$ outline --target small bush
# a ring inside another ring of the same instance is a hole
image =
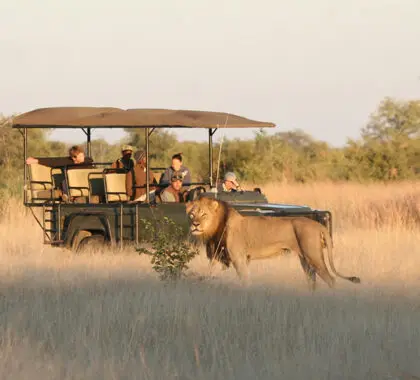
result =
[[[158,273],[161,280],[177,280],[186,275],[185,272],[188,268],[188,264],[198,253],[198,249],[192,248],[186,239],[182,228],[166,216],[161,220],[152,221],[144,219],[140,219],[148,236],[145,240],[151,242],[151,249],[145,248],[138,248],[137,251],[141,254],[148,254],[152,256],[151,262],[154,270]]]

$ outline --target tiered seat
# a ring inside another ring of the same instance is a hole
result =
[[[38,164],[33,164],[28,166],[29,178],[28,200],[33,203],[43,203],[49,200],[58,200],[60,196],[60,192],[55,188],[60,188],[64,177],[61,169],[57,168],[52,169],[46,166]]]
[[[124,202],[130,200],[126,192],[126,173],[115,173],[109,172],[111,173],[104,173],[105,191],[105,199],[107,203],[112,202]]]
[[[90,190],[92,186],[92,182],[94,178],[96,179],[102,175],[103,168],[87,168],[83,169],[75,168],[69,168],[67,171],[67,188],[68,194],[71,198],[75,198],[79,200],[83,200],[87,202],[90,198]],[[88,182],[91,180],[91,183]]]
[[[101,173],[89,173],[88,175],[89,191],[89,203],[101,203],[105,202],[105,186],[104,181],[103,172],[99,172]]]
[[[157,183],[159,183],[162,176],[163,176],[163,172],[153,172],[154,179],[155,179]]]

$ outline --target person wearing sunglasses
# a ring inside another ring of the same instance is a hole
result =
[[[36,158],[32,157],[28,157],[25,163],[29,165],[34,164],[38,164],[54,168],[59,167],[71,166],[77,168],[88,168],[92,167],[93,161],[92,157],[86,157],[82,147],[75,145],[77,146],[72,146],[69,150],[69,156],[65,157],[42,157]]]
[[[177,203],[185,201],[184,196],[187,192],[182,193],[181,191],[183,186],[183,179],[184,177],[182,173],[178,171],[174,171],[171,177],[171,181],[170,185],[163,190],[160,194],[160,198],[161,202],[177,202]]]
[[[72,169],[80,169],[93,168],[93,159],[89,157],[86,157],[84,151],[82,147],[75,145],[77,146],[72,146],[69,150],[69,156],[65,157],[39,157],[41,158],[27,157],[26,164],[30,165],[34,164],[38,164],[53,168],[61,168],[68,167]],[[60,196],[63,201],[67,202],[69,199],[68,189],[66,180],[64,179],[58,187],[57,189],[59,192]]]

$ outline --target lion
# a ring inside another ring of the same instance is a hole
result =
[[[316,288],[316,274],[332,289],[335,285],[335,279],[329,272],[325,262],[323,248],[327,248],[331,270],[336,276],[354,283],[360,283],[360,278],[355,276],[349,277],[338,273],[334,266],[332,255],[332,241],[328,229],[318,222],[305,217],[289,217],[243,216],[223,201],[202,197],[197,200],[186,203],[186,212],[189,218],[190,232],[194,237],[202,240],[206,244],[207,258],[212,261],[216,260],[229,267],[232,263],[240,280],[246,284],[249,283],[249,273],[248,266],[251,260],[255,260],[279,256],[287,252],[294,252],[298,256],[307,279],[309,287],[313,292]]]

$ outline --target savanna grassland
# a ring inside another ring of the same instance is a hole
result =
[[[361,276],[362,284],[356,285],[337,279],[337,289],[330,290],[321,281],[316,295],[310,295],[297,258],[292,256],[251,263],[252,286],[241,288],[233,269],[223,271],[217,267],[207,281],[196,281],[194,276],[176,284],[168,285],[158,280],[147,257],[128,251],[101,254],[79,255],[42,245],[42,235],[34,220],[17,201],[11,199],[0,223],[1,248],[0,259],[1,290],[0,295],[0,379],[290,379],[420,379],[420,188],[418,182],[373,185],[320,183],[305,185],[285,185],[273,183],[262,187],[270,201],[301,204],[332,210],[334,221],[334,256],[337,269],[345,274]],[[192,260],[190,272],[209,275],[208,263],[202,255]]]

